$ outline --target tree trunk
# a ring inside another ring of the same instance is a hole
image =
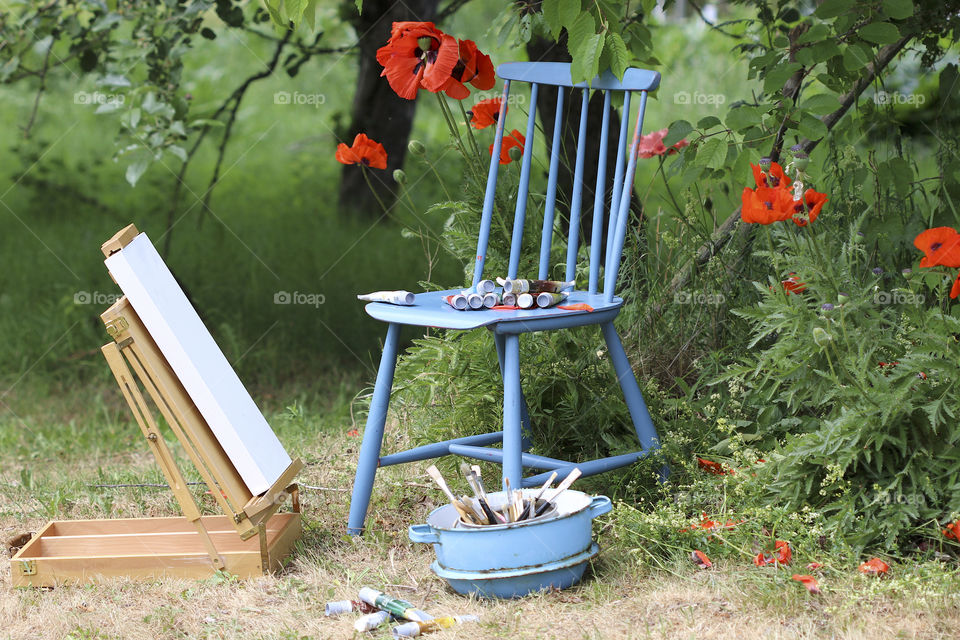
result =
[[[590,245],[593,224],[593,207],[599,159],[599,148],[603,114],[603,96],[601,92],[595,92],[589,101],[586,145],[580,221],[581,246]],[[558,191],[557,210],[564,216],[563,229],[568,230],[570,198],[572,194],[581,103],[579,96],[571,100],[569,92],[565,105],[564,121],[562,128],[560,166],[558,170]],[[619,134],[620,118],[615,111],[610,117],[609,126],[610,143],[606,151],[606,181],[604,199],[604,217],[601,237],[605,243],[616,158],[616,141]],[[534,37],[526,46],[530,61],[571,62],[566,49],[565,31],[558,42]],[[537,108],[548,142],[554,128],[557,90],[549,86],[541,86]],[[639,211],[639,204],[632,198],[631,211]],[[605,246],[602,246],[602,256],[601,260],[605,259]]]
[[[416,101],[402,99],[393,92],[385,78],[379,77],[382,69],[376,60],[376,51],[387,42],[393,22],[410,20],[421,21],[433,21],[440,0],[364,0],[362,13],[351,20],[358,35],[358,74],[349,127],[342,141],[349,145],[358,133],[364,133],[384,146],[388,155],[387,170],[368,170],[375,192],[388,208],[396,199],[395,185],[392,176],[394,170],[402,167],[415,113]],[[339,206],[341,213],[359,214],[374,219],[378,218],[383,212],[358,166],[345,165],[342,169],[339,191]],[[348,4],[353,7],[352,0]]]

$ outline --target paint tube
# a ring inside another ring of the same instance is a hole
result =
[[[510,293],[503,293],[501,297],[501,304],[507,306],[516,306],[517,302],[517,298],[516,294]]]
[[[444,302],[455,309],[460,310],[465,310],[467,307],[467,299],[465,295],[461,294],[455,294],[443,297]]]
[[[386,623],[390,619],[391,615],[389,611],[376,611],[376,612],[364,615],[357,619],[354,623],[354,628],[360,632],[366,632],[371,631]]]
[[[491,280],[480,280],[477,284],[476,288],[476,292],[481,294],[492,293],[496,288],[496,283]]]
[[[490,292],[483,294],[483,303],[482,301],[483,308],[491,308],[497,305],[499,301],[497,294]]]
[[[325,608],[325,615],[333,617],[356,611],[367,614],[377,611],[376,608],[363,601],[357,601],[345,600],[341,601],[327,602]]]
[[[415,294],[404,290],[397,290],[393,291],[379,291],[367,294],[359,295],[356,297],[360,300],[366,301],[387,303],[396,305],[409,306],[413,305],[415,301]]]
[[[427,633],[451,627],[468,622],[475,622],[480,619],[474,615],[461,615],[459,616],[449,616],[438,618],[425,622],[410,622],[397,626],[392,629],[392,634],[394,638],[402,638],[415,637],[423,633]]]
[[[359,593],[360,600],[398,617],[413,621],[426,621],[434,619],[430,615],[417,609],[409,602],[404,600],[393,598],[384,593],[369,587],[362,587]]]
[[[529,293],[522,293],[517,296],[516,301],[518,306],[523,309],[530,309],[534,307],[536,302],[534,296]]]
[[[539,308],[547,308],[555,305],[563,301],[568,297],[568,293],[540,292],[536,298],[536,303]]]
[[[576,285],[574,279],[568,282],[547,280],[533,280],[518,279],[514,280],[506,280],[504,286],[504,292],[519,294],[524,293],[558,292],[568,288],[572,288]]]
[[[476,293],[467,293],[466,296],[467,303],[470,309],[477,310],[483,308],[483,295]]]

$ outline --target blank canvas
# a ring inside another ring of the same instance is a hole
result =
[[[224,451],[253,495],[264,493],[291,463],[291,459],[158,253],[146,235],[141,232],[132,242],[106,259],[105,264],[221,445]]]

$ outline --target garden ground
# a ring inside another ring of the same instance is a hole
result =
[[[823,593],[813,597],[791,578],[791,569],[756,568],[747,560],[721,561],[708,571],[680,561],[655,568],[615,536],[617,511],[596,520],[596,531],[603,550],[577,588],[510,601],[488,603],[460,597],[429,571],[432,549],[407,541],[406,526],[423,520],[443,498],[424,472],[426,463],[380,471],[366,533],[362,539],[344,535],[358,436],[348,434],[355,426],[350,411],[351,395],[360,386],[356,379],[328,380],[320,394],[299,387],[253,393],[289,450],[308,463],[298,480],[312,489],[304,489],[305,533],[287,568],[277,576],[239,582],[220,575],[204,581],[166,580],[143,584],[118,579],[94,585],[43,590],[11,590],[9,571],[0,572],[0,615],[4,621],[3,636],[13,638],[346,638],[354,635],[350,616],[332,620],[324,616],[325,601],[354,597],[361,585],[377,586],[411,601],[435,615],[479,613],[481,623],[437,633],[434,637],[559,638],[953,638],[960,623],[956,573],[933,563],[892,563],[889,577],[878,579],[857,574],[844,559],[827,560],[819,575]],[[159,472],[115,389],[105,385],[44,394],[42,403],[26,394],[5,398],[12,410],[1,421],[0,528],[4,539],[39,528],[49,519],[163,516],[179,513],[169,491],[158,487],[102,488],[102,484],[163,483]],[[212,500],[197,489],[202,502],[212,508]],[[386,629],[372,637],[389,637]]]

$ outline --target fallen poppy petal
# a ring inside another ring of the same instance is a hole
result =
[[[706,555],[706,554],[699,550],[694,550],[691,555],[692,560],[701,568],[703,569],[712,567],[712,563]]]
[[[792,579],[799,582],[804,585],[811,594],[821,594],[818,584],[818,581],[812,576],[804,574],[793,574]]]
[[[808,564],[806,568],[813,570],[815,570],[823,567],[823,564],[818,562],[812,562]]]
[[[698,457],[697,459],[699,467],[705,471],[717,475],[733,474],[733,470],[727,470],[719,463]]]
[[[859,565],[859,572],[870,575],[879,575],[887,573],[889,569],[889,565],[878,558],[873,558],[870,560]]]
[[[775,541],[775,550],[777,551],[777,555],[776,559],[779,564],[786,565],[790,563],[792,559],[792,551],[788,542],[779,540]]]
[[[350,437],[355,437],[359,436],[359,431],[356,429],[352,429],[347,432],[347,436]]]
[[[575,303],[577,304],[561,305],[557,305],[558,309],[574,311],[586,311],[590,312],[595,311],[593,307],[585,303]]]

